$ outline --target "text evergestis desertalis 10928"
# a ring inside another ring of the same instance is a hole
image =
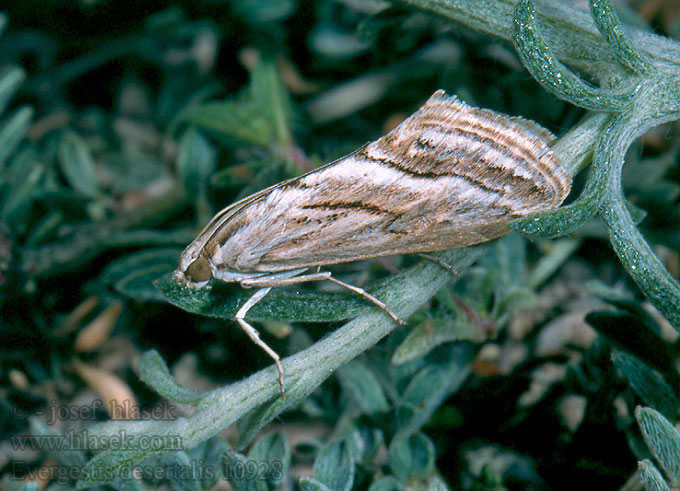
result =
[[[192,288],[201,288],[212,278],[258,289],[234,316],[246,333],[275,360],[279,374],[279,384],[283,395],[283,371],[278,355],[261,340],[256,330],[245,321],[245,314],[273,288],[309,281],[330,280],[360,294],[387,312],[396,321],[400,320],[382,302],[361,289],[339,281],[328,272],[305,273],[308,268],[390,255],[434,252],[481,243],[508,234],[508,222],[520,217],[556,208],[566,197],[571,187],[571,176],[560,164],[549,146],[554,137],[535,122],[469,106],[441,90],[434,93],[420,109],[383,137],[367,144],[351,154],[296,178],[281,182],[248,197],[220,211],[181,255],[174,278]]]

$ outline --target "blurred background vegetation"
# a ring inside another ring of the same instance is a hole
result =
[[[510,44],[404,5],[380,0],[205,0],[200,2],[72,0],[59,1],[4,2],[0,43],[0,357],[0,469],[3,487],[18,489],[33,478],[35,488],[65,489],[76,485],[77,474],[60,479],[39,469],[79,468],[93,455],[84,450],[63,452],[18,447],[12,436],[66,434],[111,418],[136,416],[112,411],[112,400],[148,410],[169,405],[139,379],[137,363],[145,350],[158,350],[179,383],[203,391],[234,382],[272,363],[231,321],[194,315],[172,306],[152,282],[175,268],[178,255],[215,212],[239,198],[344,155],[391,129],[440,87],[474,105],[536,120],[559,136],[578,123],[584,111],[549,94],[528,75]],[[102,484],[114,488],[171,486],[177,489],[295,489],[561,489],[637,489],[661,475],[650,462],[656,458],[667,482],[680,478],[679,465],[644,439],[647,415],[666,429],[662,441],[680,446],[671,425],[678,420],[678,334],[637,289],[611,249],[602,223],[596,218],[565,239],[530,241],[516,233],[494,243],[480,261],[380,344],[330,378],[304,402],[267,425],[255,444],[238,449],[239,427],[231,427],[197,447],[152,461],[152,465],[184,465],[198,460],[218,473],[195,480],[144,475],[137,481]],[[648,214],[639,228],[675,279],[680,270],[680,133],[675,123],[653,129],[628,151],[624,176],[625,195]],[[291,322],[273,319],[257,323],[267,343],[283,356],[300,350],[339,326],[340,322]],[[617,3],[621,18],[637,27],[674,38],[680,34],[680,3],[637,0]],[[366,285],[412,264],[410,257],[341,266],[338,273],[353,284]],[[49,407],[91,407],[94,400],[106,402],[89,417],[65,417],[48,423]],[[229,473],[248,461],[269,464],[266,473],[253,480]],[[191,414],[191,407],[174,404],[176,416]],[[228,293],[238,300],[246,294],[233,287]],[[309,285],[310,296],[326,285]],[[585,179],[575,177],[575,195]]]

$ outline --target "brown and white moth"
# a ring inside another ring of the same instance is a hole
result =
[[[441,90],[434,93],[420,109],[383,137],[362,147],[351,154],[301,176],[271,186],[220,211],[181,255],[175,279],[193,288],[201,288],[212,278],[259,289],[238,311],[235,318],[246,333],[274,359],[279,373],[279,384],[283,395],[283,370],[277,354],[260,339],[258,333],[245,319],[247,312],[273,288],[309,281],[330,280],[362,295],[399,321],[381,301],[358,288],[339,281],[328,272],[305,273],[309,268],[382,256],[432,252],[476,244],[508,234],[508,222],[516,218],[552,209],[560,205],[570,191],[571,177],[561,166],[549,146],[553,138],[549,132],[531,121],[469,106]]]

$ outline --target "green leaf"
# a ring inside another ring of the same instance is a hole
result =
[[[290,130],[291,108],[287,92],[280,78],[276,64],[273,60],[264,57],[253,70],[247,93],[237,101],[207,102],[190,107],[185,114],[186,119],[194,124],[219,136],[258,146],[267,147],[274,143],[286,148],[290,141]]]
[[[645,460],[638,462],[638,466],[640,479],[644,487],[645,491],[670,491],[669,487],[658,470],[650,461],[645,459]]]
[[[111,488],[117,491],[148,491],[147,486],[142,482],[138,480],[133,478],[129,478],[116,481],[110,484]],[[57,489],[53,490],[50,486],[50,491],[60,491]]]
[[[249,94],[252,100],[256,101],[271,124],[278,144],[287,145],[291,137],[289,126],[292,110],[286,89],[282,81],[275,61],[267,57],[263,57],[252,72],[249,88]]]
[[[170,481],[181,483],[181,487],[182,491],[201,491],[203,488],[200,477],[201,472],[203,465],[197,466],[196,461],[192,461],[187,453],[182,451],[168,453],[157,459],[157,464],[151,466],[150,476],[153,481],[153,471],[160,468],[167,469],[172,469],[167,473],[169,477],[176,475],[176,478],[170,477],[166,478]],[[126,479],[125,482],[135,481],[135,479]],[[197,471],[196,475],[193,471]],[[143,486],[142,489],[147,489]]]
[[[665,342],[657,337],[661,335],[661,329],[653,315],[645,309],[638,299],[634,298],[631,292],[611,287],[597,280],[592,280],[586,284],[588,294],[596,296],[619,309],[632,315],[645,326],[638,330],[641,331],[648,330],[652,332],[658,344],[653,350],[657,351],[664,348]],[[648,337],[644,333],[643,336]]]
[[[8,16],[4,12],[0,12],[0,35],[3,33],[8,23]]]
[[[11,67],[5,71],[0,78],[0,114],[3,113],[10,99],[11,99],[23,82],[25,78],[25,71],[16,67]]]
[[[435,452],[434,445],[428,437],[421,433],[417,432],[409,435],[401,435],[394,438],[389,447],[389,461],[390,467],[394,475],[402,481],[407,481],[413,479],[422,479],[428,476],[434,470]]]
[[[667,420],[659,413],[653,409],[637,407],[635,412],[635,416],[646,443],[652,453],[656,459],[672,481],[677,482],[680,480],[680,432]]]
[[[647,211],[633,204],[628,201],[625,201],[625,205],[627,210],[630,215],[633,222],[636,226],[640,224],[648,215]]]
[[[537,297],[533,290],[527,287],[514,286],[505,291],[497,305],[495,305],[494,310],[495,317],[499,318],[504,315],[520,310],[533,308],[537,303]]]
[[[277,21],[282,21],[292,14],[295,10],[296,4],[295,0],[231,0],[230,7],[234,12],[239,15],[247,22],[258,26],[264,23],[273,23]]]
[[[210,185],[216,188],[223,188],[227,187],[242,188],[253,183],[264,170],[268,169],[277,164],[268,158],[257,159],[229,166],[216,172],[210,176]]]
[[[199,469],[199,474],[202,478],[204,489],[211,489],[221,481],[225,480],[224,472],[228,470],[225,465],[225,456],[231,449],[225,438],[219,435],[211,438],[193,448],[189,448],[185,450],[191,460],[203,464]]]
[[[321,322],[327,322],[348,319],[367,311],[371,306],[366,304],[364,299],[355,295],[340,293],[320,293],[291,291],[284,289],[274,289],[248,312],[248,319],[257,320],[267,320]],[[227,285],[215,281],[203,289],[191,289],[172,279],[171,275],[166,275],[155,282],[156,286],[171,304],[190,312],[215,318],[233,319],[237,310],[252,295],[252,291],[246,290],[236,285]]]
[[[535,79],[547,90],[556,96],[584,108],[597,111],[615,111],[631,106],[637,88],[635,85],[617,90],[609,90],[595,87],[584,81],[558,61],[539,32],[536,23],[536,14],[531,0],[520,0],[515,7],[513,41],[516,49],[523,63]]]
[[[526,282],[527,286],[534,290],[538,288],[563,265],[572,254],[577,250],[581,243],[579,240],[563,239],[548,242],[544,247],[539,246],[543,254],[537,263],[533,268]]]
[[[26,227],[24,218],[34,200],[41,190],[41,184],[46,173],[45,168],[42,164],[33,161],[28,158],[26,159],[20,157],[13,161],[12,168],[19,166],[21,167],[14,176],[17,182],[11,187],[2,207],[1,216],[2,221],[9,224],[16,229],[21,230]]]
[[[102,247],[112,248],[115,247],[133,247],[170,246],[174,245],[183,247],[195,237],[195,233],[180,229],[167,231],[163,230],[126,230],[113,232],[101,237],[97,237],[98,241]]]
[[[175,380],[161,356],[156,350],[151,350],[144,353],[138,363],[138,368],[140,379],[162,396],[171,401],[194,405],[199,403],[206,393],[179,385]]]
[[[449,361],[446,365],[429,365],[422,369],[413,377],[404,391],[400,404],[399,417],[400,432],[410,433],[420,428],[441,404],[445,398],[459,388],[470,373],[471,367],[470,363],[476,352],[475,348],[468,344],[452,345],[448,351]]]
[[[100,486],[106,483],[114,482],[121,473],[131,475],[132,471],[131,466],[132,460],[130,460],[131,453],[125,450],[116,450],[103,452],[97,455],[88,462],[81,470],[80,477],[76,486],[77,489],[87,489]],[[137,451],[136,456],[141,460],[146,456],[147,452],[143,451]]]
[[[438,476],[434,476],[429,482],[427,487],[427,491],[448,491],[449,489],[446,485],[444,481]]]
[[[630,311],[632,309],[625,308],[622,304],[626,304],[632,307],[640,305],[637,302],[630,293],[608,285],[599,280],[591,280],[586,284],[588,294],[593,295],[622,309]],[[639,311],[645,311],[641,307]]]
[[[297,408],[315,389],[317,385],[321,383],[321,380],[310,380],[305,377],[306,373],[297,379],[287,375],[284,381],[286,385],[286,398],[282,399],[278,394],[273,399],[242,416],[238,421],[239,439],[237,447],[242,448],[249,444],[262,428],[271,421],[285,411],[293,408]],[[274,374],[270,381],[275,382]],[[322,380],[326,378],[325,375]]]
[[[260,474],[260,468],[259,463],[251,460],[241,454],[232,451],[225,453],[223,466],[226,468],[225,476],[233,487],[235,491],[269,491],[266,480]]]
[[[94,160],[89,149],[83,140],[76,134],[72,132],[65,132],[60,140],[58,152],[61,169],[65,177],[73,189],[82,195],[90,198],[94,198],[100,195],[100,190],[95,167]]]
[[[395,477],[391,476],[383,476],[372,483],[370,487],[369,486],[369,491],[401,491],[405,488],[401,484]]]
[[[300,488],[304,491],[330,491],[330,489],[322,483],[312,477],[302,476],[299,481]]]
[[[263,464],[264,472],[260,478],[265,478],[269,489],[274,489],[280,485],[286,473],[291,461],[291,452],[288,440],[282,433],[271,433],[260,438],[252,447],[248,455],[250,460],[259,464],[267,463],[265,467]]]
[[[354,482],[355,464],[351,457],[347,444],[343,441],[333,442],[321,448],[315,460],[313,468],[314,478],[325,485],[330,491],[350,491]]]
[[[155,248],[145,250],[124,256],[112,262],[105,268],[100,277],[100,281],[104,284],[113,285],[116,290],[122,294],[138,301],[149,301],[166,302],[165,298],[152,282],[160,277],[170,273],[176,268],[181,249],[171,248]]]
[[[140,302],[148,301],[161,302],[166,302],[165,298],[154,286],[154,281],[160,277],[167,274],[173,270],[176,266],[175,264],[158,264],[153,266],[149,266],[145,268],[134,271],[116,283],[114,287],[121,294]]]
[[[485,336],[481,327],[468,321],[463,312],[459,312],[455,318],[446,317],[442,318],[431,318],[425,319],[410,330],[406,337],[395,350],[390,361],[395,365],[400,365],[422,357],[438,346],[447,342],[466,340],[476,342],[482,341]]]
[[[383,432],[373,425],[361,423],[361,420],[353,420],[348,424],[343,426],[337,431],[337,435],[344,438],[348,445],[352,457],[355,462],[371,465],[370,463],[384,443],[384,439]]]
[[[188,108],[185,114],[186,120],[217,135],[228,137],[247,144],[266,147],[270,142],[273,134],[272,128],[256,102],[241,102],[223,101],[221,102],[210,102],[198,104]]]
[[[186,189],[188,198],[192,201],[205,200],[206,185],[210,177],[214,172],[216,167],[216,153],[211,144],[193,127],[187,130],[180,138],[177,161],[177,169]]]
[[[99,277],[100,281],[104,284],[111,285],[118,283],[129,275],[131,271],[137,271],[160,265],[171,265],[176,268],[178,259],[183,249],[177,248],[164,247],[162,248],[152,248],[125,255],[109,263]]]
[[[31,123],[34,113],[33,108],[25,106],[15,111],[11,116],[9,116],[0,129],[0,170],[4,169],[8,157],[12,154],[26,134]]]
[[[533,237],[541,237],[554,238],[570,234],[580,227],[593,217],[598,212],[598,202],[593,196],[582,196],[576,201],[568,205],[546,212],[528,216],[516,219],[508,225],[511,229]]]
[[[365,365],[358,361],[354,361],[343,367],[337,372],[345,392],[358,407],[361,412],[371,414],[386,412],[389,408],[389,404],[378,379],[372,371]]]
[[[163,231],[157,230],[136,230],[112,232],[109,224],[96,225],[77,229],[65,239],[58,240],[35,247],[25,248],[23,252],[23,270],[34,276],[47,276],[56,274],[68,269],[72,269],[87,262],[98,254],[107,249],[118,247],[127,247],[167,246],[174,244],[184,246],[194,238],[195,234],[189,234],[184,230]]]
[[[60,211],[51,211],[41,218],[33,228],[25,243],[27,247],[35,247],[45,242],[55,236],[59,227],[64,224],[65,218],[64,214]]]
[[[675,420],[680,408],[680,402],[671,388],[660,374],[635,358],[625,353],[614,351],[611,356],[614,363],[619,370],[623,373],[631,387],[642,400],[645,404],[650,406],[662,413],[668,419]]]
[[[482,268],[493,272],[493,279],[489,291],[492,296],[501,296],[508,290],[524,283],[524,277],[527,267],[527,262],[526,253],[527,245],[526,240],[515,234],[510,234],[492,243],[493,253],[487,255],[480,259],[479,264]]]
[[[52,449],[48,446],[45,453],[54,459],[60,465],[67,467],[81,467],[86,461],[86,453],[82,447],[82,443],[77,440],[78,433],[74,434],[65,434],[55,428],[53,425],[49,425],[36,417],[32,416],[28,418],[30,433],[32,437],[56,440],[62,440],[66,446],[56,449]]]
[[[616,312],[592,312],[586,315],[585,320],[601,335],[616,348],[629,353],[665,375],[672,374],[674,365],[666,343],[638,317],[626,312],[614,311]]]
[[[258,435],[261,429],[275,418],[286,410],[296,406],[305,398],[299,397],[286,385],[286,398],[285,400],[278,397],[274,400],[254,409],[241,417],[238,422],[239,438],[237,444],[237,448],[245,448]]]

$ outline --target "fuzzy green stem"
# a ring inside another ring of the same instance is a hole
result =
[[[376,309],[360,316],[308,348],[282,361],[286,375],[287,399],[279,399],[276,371],[273,365],[241,381],[215,390],[203,396],[192,416],[174,421],[108,422],[89,429],[90,441],[96,441],[96,436],[110,435],[123,431],[134,442],[143,435],[176,436],[184,449],[192,448],[218,433],[248,413],[267,403],[265,414],[268,420],[303,400],[336,370],[370,348],[397,326],[388,315]],[[441,288],[452,279],[440,266],[424,261],[410,268],[406,272],[395,277],[382,297],[394,312],[402,318],[408,318],[428,301]],[[121,468],[151,455],[165,453],[167,449],[147,450],[127,448],[103,451],[88,463],[84,475],[99,469],[109,469],[115,475]],[[440,258],[459,271],[465,271],[486,249],[486,245],[443,252]],[[90,483],[83,479],[79,486],[85,486]]]

